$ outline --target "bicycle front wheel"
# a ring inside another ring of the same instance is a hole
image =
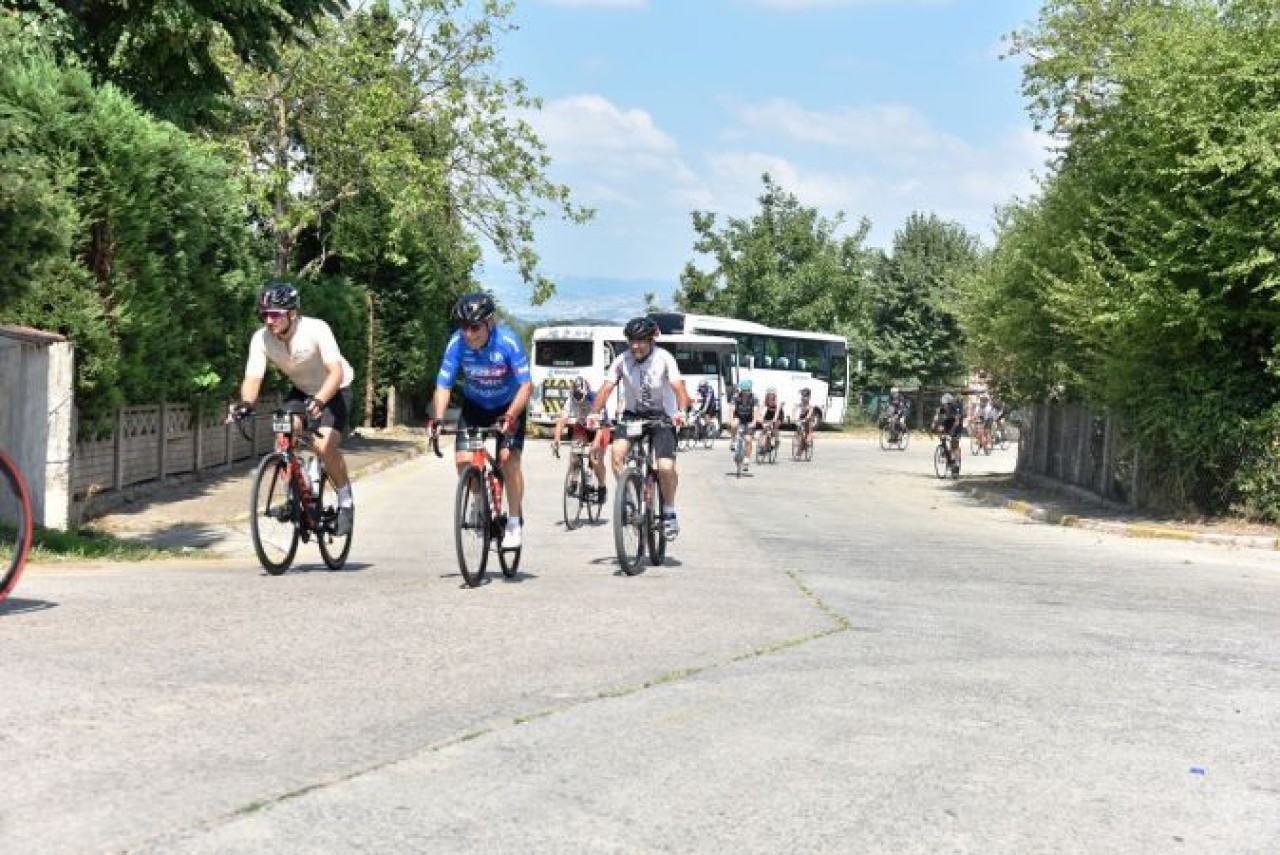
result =
[[[634,575],[639,572],[644,551],[644,513],[641,476],[633,469],[628,469],[617,483],[614,504],[614,532],[617,558],[622,571],[628,575]]]
[[[0,566],[3,570],[0,576],[0,603],[4,600],[15,587],[24,570],[31,546],[33,536],[31,503],[25,480],[11,458],[0,451]]]
[[[327,473],[322,473],[317,499],[321,510],[321,523],[317,538],[321,555],[327,567],[333,570],[339,570],[344,566],[351,548],[354,524],[344,537],[337,535],[335,531],[339,511],[336,491],[329,479]]]
[[[281,575],[288,569],[296,553],[300,535],[296,520],[299,504],[294,487],[290,480],[288,462],[283,454],[273,452],[261,460],[256,471],[251,492],[250,522],[252,541],[260,563],[270,575]]]
[[[889,427],[885,426],[880,429],[879,440],[879,445],[881,450],[888,450],[895,444],[891,435]]]
[[[563,515],[567,530],[573,530],[581,526],[580,517],[585,499],[585,485],[582,474],[583,468],[578,460],[574,459],[566,472],[563,500]]]
[[[478,586],[484,580],[492,534],[491,511],[481,469],[470,465],[460,476],[457,488],[455,506],[455,544],[459,568],[465,582],[470,587]]]
[[[805,461],[812,461],[814,454],[814,445],[815,447],[814,437],[810,436],[804,443],[804,449],[803,453]]]
[[[793,462],[801,460],[803,452],[803,436],[799,428],[793,435],[791,447],[791,454]]]
[[[663,563],[667,542],[665,527],[661,514],[663,499],[660,483],[655,472],[650,471],[647,478],[645,510],[644,517],[647,547],[651,564],[655,566]]]
[[[948,473],[949,466],[947,453],[942,446],[938,446],[935,450],[934,457],[934,464],[935,474],[937,478],[942,479],[946,477]]]
[[[588,466],[583,466],[582,482],[586,492],[582,501],[582,506],[585,510],[588,521],[594,524],[600,520],[602,509],[603,499],[599,498],[599,490],[604,488],[603,484],[599,483]]]

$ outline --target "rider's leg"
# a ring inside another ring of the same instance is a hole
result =
[[[626,459],[630,444],[627,439],[620,437],[615,439],[611,446],[612,462],[612,468],[615,478],[619,478],[625,469]]]
[[[520,450],[505,448],[499,452],[499,463],[503,473],[506,490],[509,518],[522,518],[522,503],[524,488],[524,480],[521,461],[522,455]]]
[[[335,489],[342,489],[349,486],[349,475],[344,458],[340,449],[342,434],[331,428],[321,428],[314,444],[315,449],[322,461],[326,472]]]

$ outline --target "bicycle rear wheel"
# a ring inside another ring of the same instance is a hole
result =
[[[660,483],[655,472],[650,471],[647,478],[645,510],[645,521],[646,541],[651,565],[660,565],[664,561],[667,542],[664,522],[661,513],[663,498]]]
[[[261,565],[270,575],[281,575],[288,569],[296,553],[300,535],[296,520],[299,504],[295,489],[289,478],[289,468],[284,454],[272,453],[261,459],[256,472],[251,492],[250,525],[254,548]]]
[[[11,458],[0,451],[0,530],[0,595],[1,603],[15,587],[25,568],[33,538],[31,502],[24,478]]]
[[[629,468],[617,483],[614,504],[614,518],[613,523],[617,558],[622,571],[628,575],[634,575],[639,572],[644,551],[644,513],[642,497],[642,482],[639,473]]]
[[[566,530],[574,530],[581,525],[580,517],[585,499],[585,485],[582,474],[582,467],[579,461],[575,459],[566,471],[563,500],[563,512]]]
[[[354,531],[354,524],[345,536],[340,536],[335,533],[338,513],[338,500],[336,492],[326,473],[322,473],[317,498],[321,511],[321,521],[317,539],[322,558],[327,567],[333,570],[340,570],[344,565],[350,552]]]
[[[462,472],[457,487],[455,505],[455,544],[459,568],[465,582],[470,587],[478,586],[484,580],[492,534],[491,523],[491,511],[481,471],[476,466],[469,466]]]

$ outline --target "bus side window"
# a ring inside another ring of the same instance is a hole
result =
[[[782,356],[777,359],[776,367],[781,370],[788,370],[790,366],[789,365],[789,360],[786,356]]]

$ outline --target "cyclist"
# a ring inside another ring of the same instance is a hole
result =
[[[743,471],[747,471],[752,454],[753,434],[761,418],[759,401],[752,392],[752,382],[748,377],[739,381],[738,390],[732,401],[731,436],[736,436],[740,426],[745,426]]]
[[[346,537],[352,530],[354,512],[353,494],[344,457],[340,449],[342,436],[348,429],[352,394],[353,368],[341,354],[331,328],[324,320],[299,315],[300,298],[295,286],[283,281],[271,281],[262,289],[257,302],[258,314],[265,325],[252,336],[240,393],[241,404],[232,404],[228,419],[242,418],[251,412],[259,396],[269,362],[282,371],[292,384],[285,400],[306,402],[308,416],[321,422],[314,446],[337,493],[339,509],[333,532],[340,537]]]
[[[691,412],[691,419],[705,431],[713,425],[719,414],[719,403],[713,387],[709,381],[704,379],[697,388],[698,395]]]
[[[591,411],[592,396],[589,385],[584,377],[579,376],[572,380],[569,399],[553,429],[552,448],[558,453],[562,433],[569,419],[574,419],[573,440],[589,448],[589,461],[596,480],[595,495],[585,497],[602,503],[606,500],[607,491],[603,457],[604,449],[609,445],[609,431],[607,427],[589,429],[586,424]],[[571,459],[569,466],[575,465]]]
[[[641,316],[632,319],[623,327],[629,350],[618,355],[608,369],[605,380],[592,405],[592,425],[619,384],[623,391],[622,419],[670,418],[672,426],[662,425],[653,428],[651,438],[664,505],[661,511],[667,540],[674,540],[679,533],[676,499],[678,476],[675,464],[676,444],[676,429],[683,424],[683,412],[689,407],[689,398],[683,378],[674,357],[668,352],[656,347],[657,323],[650,318]],[[624,471],[630,443],[625,436],[617,436],[612,443],[612,467],[616,478]]]
[[[953,472],[959,472],[961,460],[960,437],[963,430],[964,418],[963,409],[958,401],[949,393],[943,393],[933,421],[933,430],[941,436],[950,436],[949,461]]]
[[[783,408],[778,402],[776,389],[770,386],[766,391],[760,419],[756,424],[756,430],[762,433],[761,442],[767,439],[767,444],[763,444],[761,448],[770,449],[776,446],[783,419]]]
[[[526,406],[532,394],[532,384],[528,360],[521,339],[506,326],[497,324],[495,300],[485,292],[465,293],[457,299],[452,314],[459,326],[446,345],[431,405],[433,414],[428,425],[432,440],[436,440],[455,382],[462,376],[459,428],[498,426],[497,454],[506,487],[509,513],[502,542],[503,548],[516,548],[522,545],[522,506],[524,483],[521,461],[526,429]],[[455,463],[460,473],[471,462],[469,452],[455,452]]]
[[[795,422],[803,432],[803,436],[806,447],[811,445],[813,441],[813,433],[816,426],[821,417],[821,409],[811,402],[811,390],[807,387],[800,390],[800,401],[796,408]]]
[[[890,391],[889,411],[888,415],[892,433],[896,437],[906,432],[908,428],[908,418],[910,411],[910,402],[897,387],[892,387]]]
[[[979,451],[990,454],[992,446],[992,433],[994,428],[996,413],[995,408],[991,405],[989,395],[982,393],[979,398],[979,402],[974,408],[970,423],[970,428],[974,435],[975,443]]]

